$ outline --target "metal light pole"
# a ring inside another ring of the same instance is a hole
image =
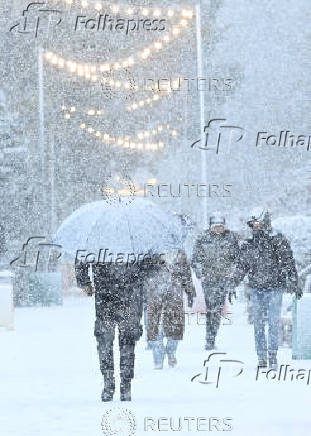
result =
[[[197,66],[198,78],[204,78],[203,73],[203,62],[202,45],[201,22],[201,6],[200,2],[196,4],[196,31],[197,53]],[[200,122],[201,140],[201,144],[204,144],[205,140],[205,135],[204,131],[205,123],[205,98],[204,91],[198,90],[199,94],[200,112]],[[207,183],[207,157],[206,150],[201,150],[201,172],[202,182]],[[203,227],[206,228],[208,227],[207,200],[207,196],[202,198],[202,205]]]
[[[40,159],[40,163],[41,181],[44,187],[45,183],[45,140],[44,133],[45,135],[44,128],[44,94],[43,71],[43,51],[41,45],[38,48],[38,99],[39,121],[39,141]]]

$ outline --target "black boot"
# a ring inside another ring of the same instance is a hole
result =
[[[101,398],[103,402],[108,402],[113,400],[113,396],[115,391],[115,383],[113,371],[105,371],[103,375],[104,377],[104,389],[103,387]]]
[[[131,379],[129,378],[121,378],[120,391],[120,400],[123,401],[131,401]]]

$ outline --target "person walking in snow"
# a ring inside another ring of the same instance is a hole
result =
[[[126,264],[100,263],[92,266],[94,279],[96,319],[94,332],[96,339],[101,371],[104,379],[104,387],[102,393],[102,402],[112,401],[115,390],[113,347],[116,326],[118,326],[119,332],[120,364],[120,397],[121,401],[131,401],[131,382],[134,377],[135,345],[143,333],[143,329],[140,323],[143,309],[143,291],[141,271],[140,265],[136,264],[124,265]],[[88,264],[82,262],[76,265],[76,274],[78,286],[82,287],[89,296],[93,293]]]
[[[240,283],[244,277],[248,276],[250,291],[250,298],[252,305],[254,321],[254,330],[256,350],[258,357],[258,366],[263,367],[277,368],[277,358],[279,331],[283,292],[287,290],[296,294],[297,298],[301,298],[302,292],[298,286],[298,278],[294,257],[289,242],[281,233],[274,233],[271,227],[271,220],[270,213],[262,207],[257,207],[252,211],[247,223],[252,230],[252,238],[248,239],[242,246],[236,269],[232,277],[234,285]],[[269,328],[267,341],[265,330],[266,318]]]
[[[215,341],[220,324],[221,316],[225,303],[226,296],[229,290],[230,279],[229,277],[233,270],[238,257],[239,251],[238,241],[234,233],[226,229],[225,217],[220,212],[215,212],[210,218],[210,225],[208,230],[204,230],[197,238],[194,247],[191,265],[198,279],[201,279],[202,287],[204,293],[206,306],[206,339],[205,350],[211,350],[215,349]]]
[[[160,262],[150,268],[145,287],[147,296],[147,315],[148,319],[147,334],[148,340],[153,353],[154,365],[155,369],[162,369],[165,357],[167,355],[169,368],[177,365],[176,352],[178,343],[183,337],[185,323],[185,319],[183,297],[183,292],[187,293],[188,307],[192,307],[194,298],[196,294],[192,282],[190,266],[187,261],[185,252],[182,250],[177,250],[165,256],[165,262]],[[167,340],[166,347],[164,343],[165,336]]]

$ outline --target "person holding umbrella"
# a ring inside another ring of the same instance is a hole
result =
[[[178,220],[152,202],[142,198],[136,198],[131,203],[98,201],[83,205],[66,218],[57,231],[53,242],[60,244],[67,255],[76,258],[75,265],[78,285],[89,295],[95,294],[95,305],[96,311],[95,330],[100,366],[104,381],[102,401],[112,401],[115,390],[113,347],[116,326],[119,330],[120,368],[121,381],[120,390],[122,401],[131,401],[131,383],[134,377],[135,345],[141,336],[143,329],[140,323],[143,307],[143,282],[147,271],[140,257],[150,253],[167,253],[174,247],[181,245],[180,237],[181,231]],[[108,259],[113,255],[117,257],[114,262],[95,255],[108,251]],[[81,252],[90,254],[86,256],[76,256]],[[92,268],[93,284],[92,286],[90,268]],[[121,261],[119,254],[125,260]],[[83,257],[85,262],[79,261]]]
[[[119,330],[120,365],[120,397],[121,401],[131,401],[131,382],[134,376],[135,345],[143,333],[143,329],[140,323],[143,309],[143,290],[139,265],[132,265],[109,263],[92,265],[94,279],[96,319],[94,332],[96,339],[101,371],[104,379],[104,387],[102,393],[102,402],[112,401],[115,389],[113,346],[116,326]],[[88,264],[80,262],[76,267],[76,274],[78,286],[82,287],[86,294],[90,296],[94,293],[90,277]]]

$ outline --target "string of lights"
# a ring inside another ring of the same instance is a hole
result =
[[[53,66],[62,69],[67,69],[67,71],[78,76],[96,82],[98,79],[98,73],[108,73],[119,70],[122,68],[130,68],[138,62],[144,61],[152,57],[154,53],[162,50],[175,38],[179,37],[182,31],[182,28],[186,28],[188,24],[188,19],[192,18],[192,11],[186,10],[181,11],[182,17],[178,25],[173,26],[172,30],[162,38],[138,51],[137,53],[131,56],[111,62],[97,63],[81,63],[67,59],[51,51],[44,51],[44,59]],[[128,82],[115,81],[113,84],[117,87],[131,87]]]

